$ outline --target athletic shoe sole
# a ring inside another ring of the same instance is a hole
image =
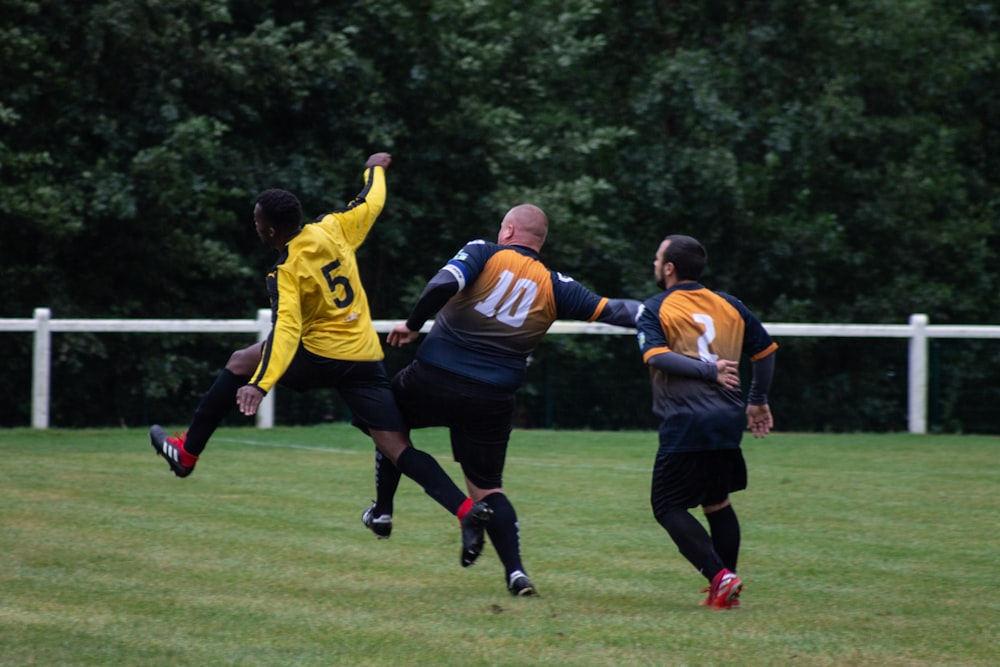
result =
[[[182,478],[186,477],[193,472],[194,467],[188,467],[179,463],[179,453],[175,445],[168,442],[166,434],[160,425],[153,424],[150,429],[150,436],[151,446],[157,454],[166,460],[171,470],[177,477]]]

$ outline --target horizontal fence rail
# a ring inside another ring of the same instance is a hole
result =
[[[271,330],[271,310],[259,309],[256,319],[52,319],[50,308],[36,308],[33,318],[0,318],[0,332],[29,332],[33,334],[32,427],[39,429],[49,428],[51,353],[51,336],[56,333],[255,333],[258,341],[265,339]],[[913,433],[927,433],[929,338],[1000,339],[1000,325],[931,325],[926,314],[912,314],[908,324],[822,324],[766,323],[765,327],[773,337],[905,338],[909,340],[908,369],[908,430]],[[553,334],[619,335],[634,335],[634,330],[600,323],[556,321],[548,331]],[[256,423],[259,428],[271,428],[274,423],[274,395],[271,391],[258,409]],[[379,333],[388,333],[397,321],[377,320],[373,323]],[[428,322],[421,330],[426,333],[434,323]]]

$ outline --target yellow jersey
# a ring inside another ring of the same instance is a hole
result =
[[[379,361],[385,356],[373,324],[366,293],[361,282],[355,254],[383,209],[386,197],[385,171],[380,165],[364,170],[364,188],[345,208],[325,215],[315,222],[304,225],[301,231],[288,242],[266,279],[272,312],[272,330],[264,345],[261,360],[249,383],[265,392],[269,391],[282,377],[301,345],[311,353],[327,358],[350,361]]]

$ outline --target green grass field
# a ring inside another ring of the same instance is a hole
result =
[[[763,441],[744,440],[751,487],[733,498],[744,528],[740,572],[745,582],[742,609],[720,613],[699,607],[703,582],[652,518],[648,502],[649,473],[655,449],[655,433],[515,431],[508,457],[506,488],[519,513],[524,560],[541,596],[516,600],[507,594],[499,561],[490,547],[473,568],[459,567],[459,525],[407,479],[400,485],[392,539],[377,541],[359,522],[374,490],[370,441],[347,425],[302,428],[221,429],[189,479],[177,480],[148,446],[145,430],[56,431],[0,430],[0,665],[542,665],[577,666],[688,665],[994,665],[1000,662],[1000,604],[994,585],[1000,575],[1000,438],[963,436],[775,434]],[[458,478],[443,430],[417,431],[416,440]]]

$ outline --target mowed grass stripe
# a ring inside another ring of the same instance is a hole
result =
[[[0,430],[0,664],[7,665],[773,665],[994,665],[1000,652],[1000,606],[992,590],[1000,544],[997,537],[999,438],[972,436],[779,434],[744,442],[751,487],[733,498],[744,529],[740,571],[746,582],[742,610],[714,613],[698,607],[702,582],[652,517],[648,502],[649,474],[657,444],[653,432],[514,431],[504,484],[518,510],[525,563],[542,596],[515,600],[505,592],[501,566],[490,548],[472,568],[460,568],[458,524],[408,480],[399,489],[393,538],[380,542],[360,525],[360,514],[373,495],[372,445],[362,433],[340,423],[311,428],[221,428],[190,479],[177,480],[149,447],[145,430]],[[446,432],[431,428],[413,434],[417,445],[433,453],[457,480]]]

